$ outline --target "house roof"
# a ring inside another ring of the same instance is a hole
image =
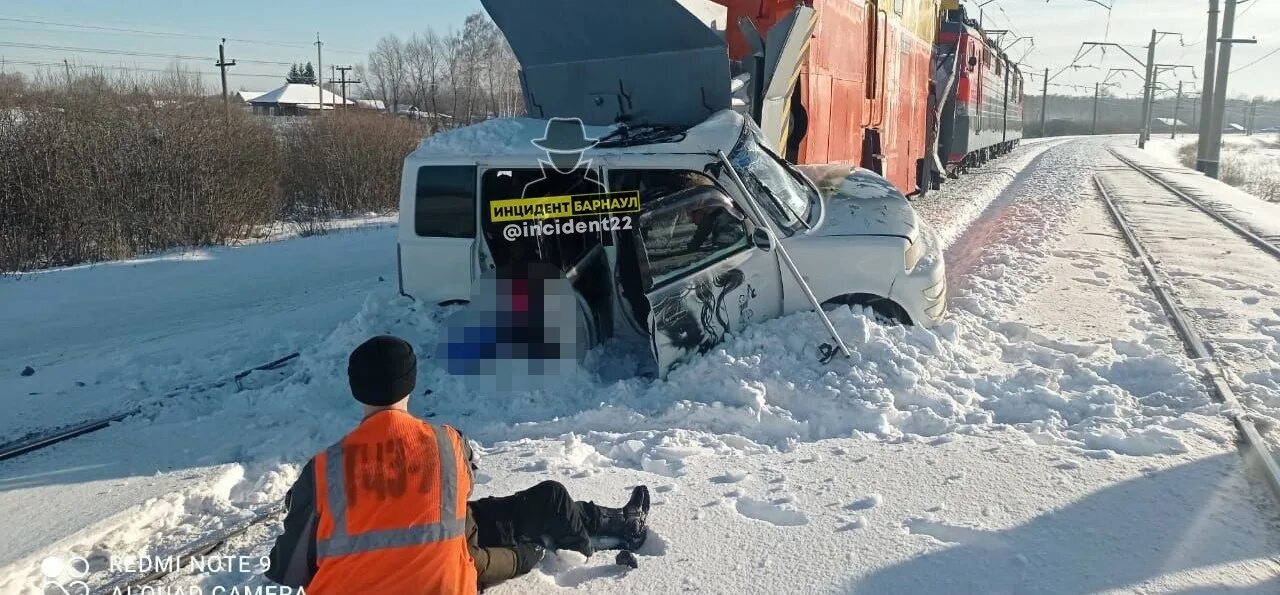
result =
[[[263,94],[248,101],[248,103],[258,105],[294,105],[302,108],[313,109],[318,108],[318,86],[306,84],[289,83],[281,87]],[[326,105],[344,104],[344,100],[339,96],[327,90],[323,90],[323,100]],[[346,99],[345,104],[351,105],[355,102]]]
[[[353,101],[359,106],[370,109],[385,110],[385,104],[383,100],[377,99],[357,99]]]
[[[250,91],[240,90],[235,93],[236,97],[241,101],[248,102],[265,94],[265,91]]]

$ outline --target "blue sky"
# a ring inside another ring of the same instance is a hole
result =
[[[217,55],[217,37],[275,42],[299,46],[295,47],[228,41],[227,58],[252,59],[274,62],[300,62],[317,59],[313,42],[318,31],[325,44],[324,65],[359,63],[382,35],[394,33],[404,36],[432,27],[440,31],[459,27],[467,14],[482,10],[478,0],[379,0],[372,2],[325,0],[302,2],[155,0],[84,1],[80,0],[4,0],[0,5],[0,17],[152,31],[180,34],[161,36],[101,31],[0,20],[0,42],[50,45],[188,56],[209,56],[208,60],[188,62],[194,69],[217,72],[212,65]],[[118,56],[0,45],[0,57],[10,61],[59,62],[66,58],[76,63],[163,69],[171,60],[160,57]],[[284,75],[289,66],[243,62],[230,70],[231,89],[270,90],[284,81],[262,77],[236,76],[236,74],[262,73]],[[38,66],[9,64],[8,68],[26,70]]]
[[[162,57],[129,57],[44,49],[7,47],[3,43],[41,44],[209,57],[189,64],[200,71],[217,72],[212,65],[219,36],[291,44],[296,47],[229,41],[227,57],[242,60],[232,71],[231,89],[268,90],[281,82],[280,78],[245,76],[251,74],[283,75],[288,65],[252,63],[247,61],[298,62],[315,59],[314,37],[318,31],[326,44],[325,65],[360,63],[379,37],[392,32],[404,36],[432,27],[441,31],[460,26],[465,15],[481,10],[479,0],[379,0],[375,2],[324,0],[297,2],[158,0],[4,0],[0,5],[0,18],[15,18],[177,33],[168,37],[88,30],[0,20],[0,57],[10,61],[61,62],[64,57],[76,63],[163,69],[170,60]],[[1172,36],[1159,44],[1158,62],[1194,64],[1197,75],[1202,71],[1206,0],[1102,0],[1116,6],[1111,12],[1085,0],[994,0],[983,9],[988,28],[1006,28],[1035,37],[1035,49],[1024,58],[1033,71],[1049,67],[1054,74],[1073,61],[1081,40],[1106,40],[1133,45],[1129,50],[1140,55],[1153,27],[1185,34],[1183,42]],[[1236,46],[1233,66],[1243,66],[1280,48],[1280,0],[1247,0],[1235,36],[1260,38],[1257,46]],[[1096,53],[1077,61],[1087,68],[1066,70],[1053,79],[1055,93],[1084,94],[1111,67],[1135,66],[1119,52],[1111,51],[1106,57]],[[1230,93],[1280,97],[1279,53],[1232,76]],[[1136,92],[1141,86],[1132,77],[1121,81],[1123,94]],[[1197,87],[1189,71],[1179,71],[1176,76]],[[1023,40],[1011,54],[1021,56],[1029,42]],[[38,67],[10,63],[6,68],[27,70]],[[1173,73],[1161,81],[1175,81]]]

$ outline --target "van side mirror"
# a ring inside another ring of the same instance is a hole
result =
[[[765,227],[755,227],[751,234],[751,241],[754,246],[764,251],[770,251],[773,247],[773,236]]]

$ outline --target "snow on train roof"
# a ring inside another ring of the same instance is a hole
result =
[[[446,157],[544,155],[544,151],[531,142],[545,135],[547,120],[528,118],[501,118],[435,134],[425,139],[409,157],[424,159]],[[662,142],[645,145],[591,149],[593,155],[602,155],[643,152],[672,154],[705,153],[720,150],[729,151],[737,141],[743,124],[743,116],[730,110],[722,110],[687,131],[684,139],[676,142]],[[587,138],[602,138],[614,130],[616,126],[584,126]]]

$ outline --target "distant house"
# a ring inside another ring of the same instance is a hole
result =
[[[364,109],[383,111],[387,109],[384,101],[377,99],[358,99],[354,100],[356,107]]]
[[[289,83],[279,88],[262,94],[247,101],[252,108],[255,114],[282,116],[293,116],[314,113],[318,110],[331,110],[336,105],[355,105],[354,101],[346,100],[327,90],[322,90],[316,85]]]
[[[1239,133],[1243,134],[1247,131],[1246,127],[1240,124],[1236,123],[1229,123],[1224,126],[1223,131],[1225,133]]]
[[[239,90],[231,97],[237,104],[247,104],[252,100],[265,94],[265,91],[251,91]]]
[[[1153,130],[1162,130],[1166,131],[1174,129],[1175,125],[1179,129],[1184,129],[1188,127],[1187,123],[1173,118],[1153,118],[1152,125]]]

